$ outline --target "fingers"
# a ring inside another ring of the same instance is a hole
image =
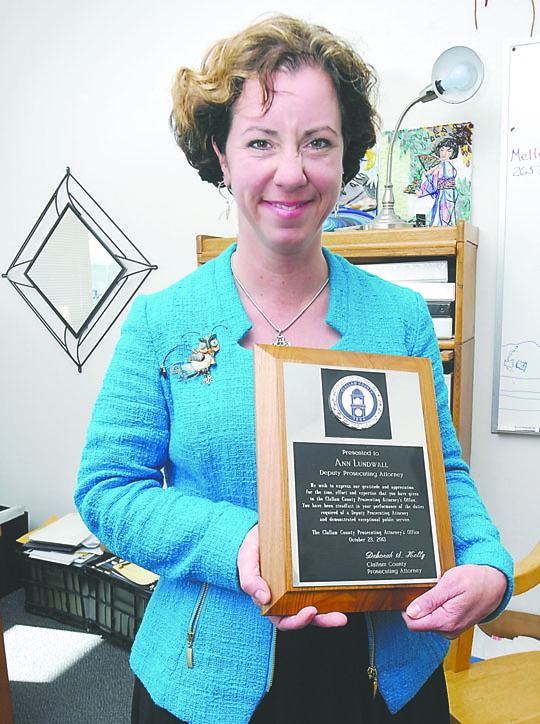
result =
[[[270,601],[271,597],[270,590],[266,582],[260,575],[258,526],[256,524],[248,533],[244,539],[238,553],[237,560],[237,567],[240,586],[244,592],[251,596],[255,604],[259,606],[266,604]]]
[[[240,586],[244,592],[250,596],[255,604],[260,607],[270,602],[271,594],[268,584],[260,575],[258,526],[256,525],[246,535],[239,550],[237,558],[237,567]],[[339,613],[318,614],[316,607],[310,606],[302,609],[297,614],[290,616],[270,616],[269,618],[279,630],[296,630],[311,624],[323,627],[343,626],[348,622],[345,614]]]
[[[340,627],[346,625],[348,621],[347,617],[345,614],[338,612],[334,612],[330,613],[322,614],[317,614],[313,619],[311,623],[313,625],[325,628],[336,627]]]
[[[260,574],[258,525],[255,525],[246,535],[240,547],[237,558],[237,564],[238,576],[241,589],[250,596],[255,604],[260,607],[269,603],[271,599],[271,593],[268,585]],[[336,612],[320,614],[314,606],[309,606],[302,609],[295,615],[283,616],[269,616],[270,621],[279,629],[284,631],[301,629],[311,624],[324,628],[344,626],[347,622],[347,617],[342,613]]]
[[[402,612],[402,616],[409,630],[415,632],[431,632],[436,633],[447,639],[451,640],[459,637],[469,626],[460,624],[460,619],[450,615],[442,609],[426,616],[419,620],[409,617],[406,612]]]
[[[444,575],[435,586],[435,587],[418,597],[407,607],[406,612],[411,619],[421,619],[431,615],[450,600],[462,594],[465,590],[462,580],[456,581],[454,577]]]
[[[279,630],[286,631],[298,630],[311,624],[317,626],[326,628],[346,625],[347,621],[347,617],[342,613],[336,612],[324,614],[319,614],[314,606],[302,608],[297,614],[288,616],[268,616],[272,622]]]
[[[490,614],[500,603],[505,592],[507,583],[506,578],[500,571],[489,566],[468,565],[457,566],[447,571],[433,589],[414,600],[401,615],[410,631],[429,631],[437,633],[448,639],[457,638],[467,629]]]
[[[314,607],[305,607],[298,612],[297,614],[288,616],[269,616],[269,618],[272,622],[279,630],[286,631],[301,629],[309,625],[317,614],[317,609]]]
[[[418,632],[427,631],[435,632],[447,639],[456,638],[473,623],[469,614],[469,609],[474,606],[473,599],[475,595],[470,588],[466,571],[460,571],[457,567],[446,572],[434,588],[414,600],[402,615],[409,630]]]

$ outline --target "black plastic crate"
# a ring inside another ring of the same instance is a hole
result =
[[[25,609],[32,613],[48,617],[86,629],[87,625],[87,609],[91,593],[90,588],[91,584],[86,573],[85,567],[69,566],[41,560],[29,558],[26,554],[20,552],[16,554],[21,566],[23,583],[25,591]]]
[[[105,562],[120,560],[107,553],[83,566],[66,565],[30,558],[20,550],[16,556],[20,564],[25,592],[25,608],[28,612],[52,618],[81,628],[87,631],[101,634],[106,638],[125,647],[130,648],[143,616],[154,586],[145,587],[137,585],[110,573],[108,569],[103,569],[95,566]]]
[[[141,586],[120,578],[101,568],[89,564],[86,569],[90,584],[90,595],[88,603],[88,619],[91,623],[89,630],[101,633],[114,642],[126,647],[130,648],[140,625],[148,602],[152,593],[152,587]]]

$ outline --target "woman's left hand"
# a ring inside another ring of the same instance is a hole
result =
[[[408,628],[412,631],[428,631],[437,633],[447,639],[455,639],[474,624],[484,619],[498,607],[506,591],[508,581],[505,575],[497,569],[487,565],[478,565],[466,564],[449,569],[432,589],[415,599],[402,614]]]

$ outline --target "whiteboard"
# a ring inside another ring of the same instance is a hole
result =
[[[494,386],[492,418],[492,431],[528,434],[540,434],[540,101],[536,80],[540,75],[540,41],[527,40],[511,43],[505,51],[505,75],[503,92],[500,215],[500,246],[497,294],[497,329],[495,343]]]

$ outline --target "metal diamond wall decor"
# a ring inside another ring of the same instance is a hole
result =
[[[80,370],[136,293],[149,274],[158,267],[152,265],[111,218],[74,177],[69,168],[3,277],[9,281]]]

